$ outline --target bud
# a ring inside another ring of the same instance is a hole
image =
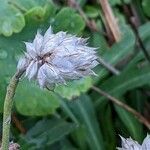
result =
[[[9,150],[20,150],[20,145],[16,143],[14,143],[13,141],[9,143]],[[0,150],[2,150],[2,148],[0,148]]]
[[[49,28],[43,36],[38,32],[37,33],[34,40],[33,39],[33,43],[25,42],[26,47],[26,51],[23,57],[19,59],[18,66],[17,65],[18,70],[25,69],[25,75],[29,80],[33,79],[37,81],[42,89],[43,88],[44,88],[52,86],[58,84],[65,84],[67,80],[79,79],[85,76],[91,75],[95,75],[95,73],[91,70],[99,63],[95,60],[97,59],[96,52],[95,53],[96,48],[88,47],[87,44],[87,39],[80,38],[73,35],[71,35],[61,31],[55,34],[54,35],[50,26]]]

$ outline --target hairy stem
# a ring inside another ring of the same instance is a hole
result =
[[[9,148],[9,134],[10,130],[11,116],[11,112],[13,104],[13,97],[14,97],[17,85],[18,85],[19,79],[22,75],[24,72],[25,71],[21,70],[17,72],[16,72],[14,76],[11,79],[9,84],[7,88],[7,91],[4,103],[3,121],[3,126],[2,141],[2,150],[8,150]]]
[[[93,85],[92,89],[103,96],[107,98],[114,103],[119,106],[131,113],[139,120],[139,122],[143,123],[149,130],[150,128],[150,123],[147,119],[134,109],[129,106],[116,98],[112,96],[106,92],[94,86]]]

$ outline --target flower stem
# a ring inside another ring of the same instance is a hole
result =
[[[9,134],[10,130],[11,116],[11,112],[13,104],[13,97],[14,97],[17,85],[18,85],[19,79],[22,75],[24,72],[24,70],[19,70],[21,71],[16,72],[14,76],[11,79],[9,84],[7,88],[7,91],[4,103],[3,121],[3,126],[2,141],[2,150],[8,150],[9,146]]]

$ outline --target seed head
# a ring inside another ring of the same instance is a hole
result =
[[[150,135],[147,135],[147,136],[144,140],[142,144],[142,150],[146,150],[150,149]]]
[[[27,42],[25,42],[26,47],[26,51],[24,56],[19,60],[18,65],[18,70],[23,69],[25,69],[25,76],[27,76],[29,80],[33,79],[38,81],[39,85],[43,88],[55,85],[56,84],[64,84],[66,81],[76,79],[82,78],[82,77],[90,75],[95,75],[95,74],[91,69],[95,67],[98,63],[96,60],[97,59],[96,52],[95,53],[96,48],[88,47],[87,44],[87,39],[77,37],[73,35],[71,35],[61,31],[55,34],[52,31],[51,27],[49,27],[49,28],[43,36],[38,32],[37,33],[34,40],[33,39],[33,43]]]
[[[148,134],[147,136],[144,140],[142,145],[138,144],[138,142],[133,140],[132,138],[128,138],[126,139],[122,137],[121,136],[122,144],[122,148],[116,148],[119,150],[146,150],[150,149],[150,137]]]

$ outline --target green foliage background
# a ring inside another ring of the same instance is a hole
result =
[[[86,25],[85,21],[76,9],[67,6],[67,1],[58,0],[54,1],[50,0],[0,0],[0,88],[0,110],[1,114],[0,123],[2,124],[3,103],[8,83],[10,78],[16,70],[16,65],[19,58],[25,49],[23,41],[32,41],[38,29],[43,32],[51,25],[55,33],[61,30],[84,37],[89,37],[89,46],[98,47],[98,55],[102,57],[107,62],[118,67],[122,73],[118,76],[113,75],[101,66],[95,68],[95,72],[99,75],[96,77],[89,77],[68,83],[66,86],[59,86],[55,88],[54,92],[50,92],[46,90],[41,90],[36,84],[25,79],[21,79],[15,97],[13,116],[18,119],[12,121],[11,136],[11,140],[20,144],[22,150],[85,150],[114,150],[119,143],[119,134],[128,137],[130,136],[140,143],[149,131],[130,113],[112,103],[92,90],[90,89],[94,84],[114,96],[120,99],[144,115],[148,119],[150,111],[149,93],[150,87],[150,67],[142,52],[136,43],[136,37],[131,27],[125,17],[122,7],[127,4],[135,8],[140,22],[138,29],[139,35],[148,51],[150,50],[150,24],[149,20],[150,14],[150,0],[124,0],[125,5],[119,0],[109,0],[114,13],[117,18],[122,34],[122,38],[120,42],[114,43],[110,46],[107,38],[102,33],[91,31]],[[83,10],[88,18],[95,21],[98,29],[103,32],[105,31],[104,19],[105,19],[99,4],[95,1],[85,0],[77,0],[80,6]],[[26,132],[25,133],[17,126],[19,123]],[[133,56],[131,60],[127,60],[131,56]]]

